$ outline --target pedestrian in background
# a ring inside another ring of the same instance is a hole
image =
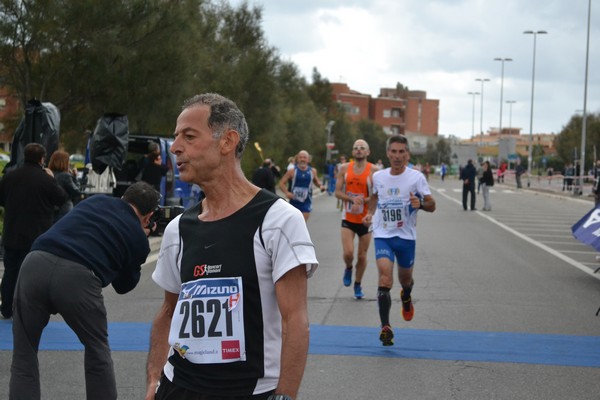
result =
[[[440,169],[440,174],[442,183],[443,182],[447,173],[447,167],[445,163],[442,163]]]
[[[145,162],[141,172],[141,176],[140,180],[145,182],[149,184],[153,187],[160,192],[160,187],[162,179],[165,176],[169,169],[168,169],[167,165],[163,164],[162,159],[160,152],[152,152],[147,155],[147,162]]]
[[[5,209],[2,239],[4,250],[4,272],[0,288],[1,301],[0,312],[4,318],[11,318],[13,313],[13,299],[15,287],[21,265],[36,238],[50,228],[54,221],[54,209],[60,207],[69,199],[67,193],[59,186],[50,169],[44,167],[46,151],[43,145],[36,143],[29,143],[24,148],[24,164],[20,167],[10,171],[0,181],[0,205]]]
[[[466,212],[467,208],[467,202],[469,194],[471,195],[470,202],[470,208],[472,211],[476,210],[475,206],[476,202],[475,191],[475,181],[477,173],[475,168],[471,159],[469,159],[466,166],[461,170],[459,179],[463,181],[462,200],[463,208]]]
[[[483,162],[481,162],[479,166],[478,168],[477,166],[477,194],[479,194],[481,189],[483,173],[484,169],[483,168]]]
[[[54,217],[54,222],[56,222],[70,211],[82,198],[82,194],[77,183],[77,169],[71,169],[69,163],[69,153],[62,151],[55,151],[52,155],[48,164],[48,168],[52,171],[57,182],[67,194],[69,198],[63,205],[55,210]]]
[[[494,184],[494,179],[491,167],[489,161],[485,161],[482,165],[483,165],[483,171],[481,181],[481,188],[483,196],[484,202],[483,211],[491,211],[491,204],[489,196],[490,189]]]
[[[575,171],[572,163],[568,163],[565,167],[563,173],[563,186],[562,190],[565,191],[565,190],[570,191],[572,190],[573,180],[574,173]]]
[[[187,100],[178,118],[171,150],[175,154],[180,167],[180,177],[183,181],[201,185],[205,196],[201,203],[187,210],[168,225],[163,236],[160,253],[152,278],[164,291],[164,302],[152,325],[151,342],[147,365],[147,400],[238,399],[275,400],[296,398],[306,363],[309,337],[307,302],[307,279],[317,267],[314,248],[301,213],[282,199],[267,190],[260,190],[246,179],[241,167],[241,160],[249,135],[245,117],[232,101],[216,94],[202,94]]]
[[[275,193],[275,182],[273,174],[271,167],[271,160],[267,158],[262,163],[261,167],[257,168],[253,174],[252,179],[252,183],[260,188],[263,188],[272,192]]]
[[[524,167],[521,163],[522,162],[518,161],[515,170],[516,188],[521,190],[522,186],[522,176],[526,171]]]

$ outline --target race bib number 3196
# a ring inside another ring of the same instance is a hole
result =
[[[242,277],[233,278],[205,278],[183,283],[171,324],[169,336],[169,343],[180,356],[195,364],[216,363],[223,363],[246,360],[244,327]]]

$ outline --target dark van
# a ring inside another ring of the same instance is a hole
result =
[[[198,201],[200,193],[199,186],[180,181],[175,156],[170,150],[173,139],[157,136],[129,134],[128,139],[128,146],[121,170],[113,169],[114,176],[116,180],[112,195],[120,197],[130,185],[140,179],[144,156],[148,155],[150,143],[156,143],[159,147],[163,165],[167,166],[167,171],[160,184],[161,200],[161,217],[158,223],[160,233],[171,219]]]
[[[113,170],[116,180],[116,185],[113,191],[113,196],[121,196],[130,185],[140,179],[143,162],[144,157],[148,154],[149,148],[151,143],[156,143],[159,147],[163,165],[167,165],[167,174],[161,179],[160,190],[162,196],[161,201],[161,206],[183,206],[185,209],[197,202],[199,197],[199,189],[193,185],[179,180],[179,172],[176,165],[175,156],[169,150],[172,143],[172,139],[158,136],[136,135],[129,135],[126,156],[123,162],[121,170],[115,169]]]

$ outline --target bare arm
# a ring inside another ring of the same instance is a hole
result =
[[[372,193],[369,199],[368,206],[368,212],[363,219],[363,224],[368,226],[372,224],[372,219],[373,215],[375,212],[377,207],[378,197],[377,193]]]
[[[352,201],[352,198],[345,193],[344,189],[345,181],[344,177],[346,173],[347,167],[347,163],[340,166],[337,176],[335,190],[335,197],[341,200],[348,201]]]
[[[431,195],[425,195],[423,199],[423,210],[429,212],[434,212],[436,208],[436,203],[434,199]]]
[[[282,316],[282,338],[281,371],[279,381],[275,393],[287,395],[296,398],[305,368],[309,342],[309,327],[307,307],[307,275],[305,265],[301,265],[289,271],[276,282],[275,289],[280,311]]]
[[[292,179],[293,175],[295,171],[294,169],[289,169],[283,176],[280,180],[279,183],[279,187],[280,189],[284,194],[286,198],[290,199],[294,198],[292,193],[288,191],[288,186],[287,184],[290,179]]]
[[[173,315],[179,294],[176,294],[165,291],[164,301],[158,313],[153,322],[150,339],[150,348],[147,360],[147,385],[146,400],[154,400],[158,382],[160,379],[162,370],[167,360],[168,353],[170,348],[168,341],[171,319]]]
[[[427,195],[423,196],[422,208],[421,206],[421,202],[419,198],[412,193],[410,193],[410,198],[411,206],[415,209],[421,209],[428,212],[434,212],[436,206],[435,201],[431,195]]]
[[[325,188],[322,183],[318,177],[318,174],[315,168],[312,168],[312,172],[313,180],[314,184],[318,186],[321,191],[324,191],[325,189]]]

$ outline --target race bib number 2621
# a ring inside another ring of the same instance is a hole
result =
[[[174,349],[182,357],[193,363],[199,364],[212,363],[223,363],[246,360],[244,325],[242,278],[237,276],[232,278],[205,278],[183,283],[171,324],[169,336],[169,342]]]

